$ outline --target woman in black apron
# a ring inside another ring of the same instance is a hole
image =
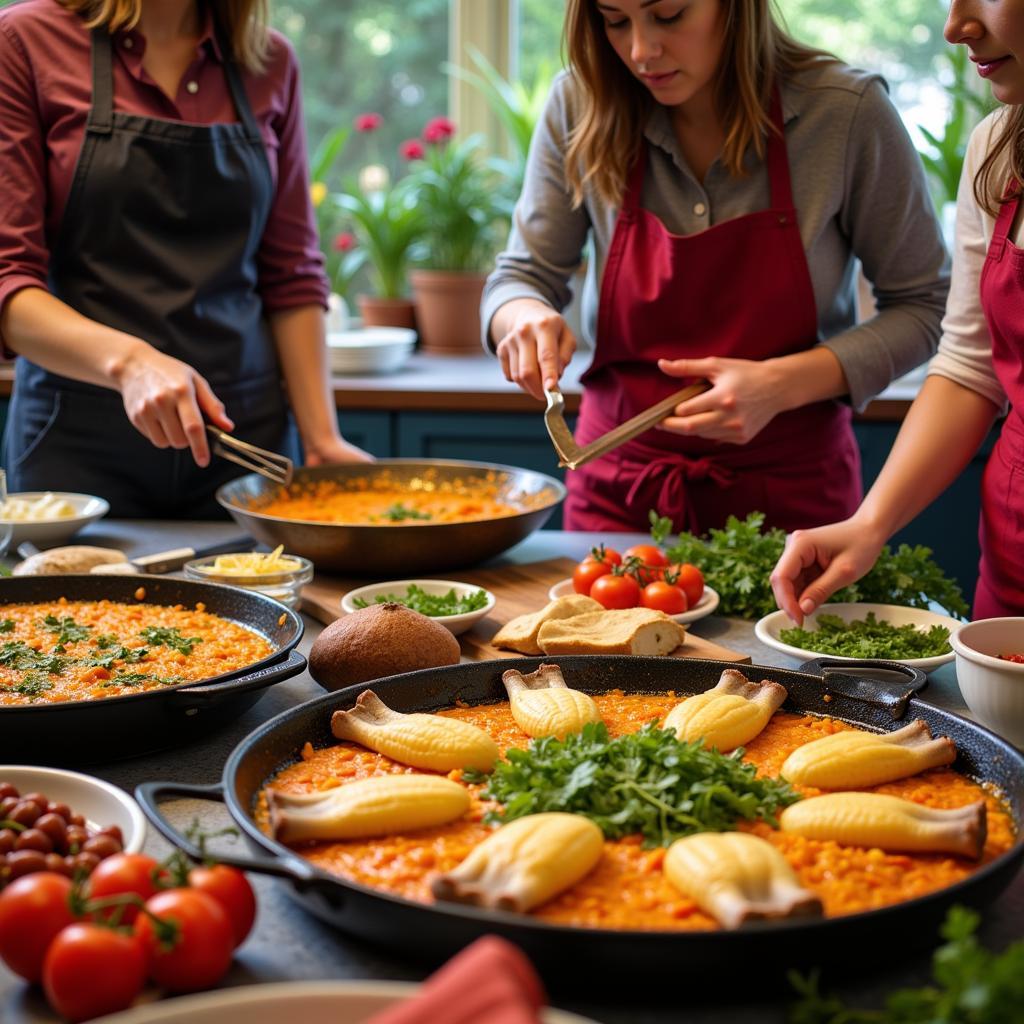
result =
[[[228,462],[210,459],[203,419],[251,443],[301,459],[300,432],[309,462],[368,460],[369,456],[340,439],[328,387],[321,310],[312,304],[268,314],[260,290],[260,248],[276,189],[260,130],[233,54],[243,33],[234,25],[214,25],[216,45],[237,118],[235,123],[199,124],[119,112],[114,101],[114,46],[139,37],[149,78],[171,98],[179,91],[181,76],[194,60],[201,26],[216,14],[183,0],[168,20],[168,3],[148,13],[145,0],[122,0],[121,9],[137,6],[142,16],[133,37],[119,37],[110,24],[86,28],[85,18],[97,4],[67,0],[55,28],[66,32],[71,15],[91,37],[92,98],[83,140],[58,234],[50,247],[47,288],[25,288],[7,302],[0,320],[5,344],[20,355],[5,438],[5,461],[12,490],[68,490],[99,494],[110,500],[113,515],[199,518],[222,514],[212,497],[217,487],[240,473]],[[30,0],[24,5],[27,20],[32,10],[57,0]],[[282,374],[298,419],[298,431],[286,403]]]

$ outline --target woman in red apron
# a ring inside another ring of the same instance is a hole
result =
[[[1000,412],[1010,408],[983,475],[980,524],[981,562],[973,609],[974,619],[1024,614],[1024,245],[1021,195],[1024,174],[1024,10],[1013,0],[952,0],[945,31],[946,40],[967,47],[980,75],[988,80],[995,98],[1007,105],[986,118],[973,133],[968,146],[959,192],[954,272],[942,341],[925,384],[912,406],[884,468],[858,511],[846,521],[792,535],[771,579],[779,606],[798,622],[837,590],[869,571],[885,541],[931,502],[970,462]]]
[[[570,330],[552,308],[564,305],[563,280],[587,233],[594,239],[600,286],[596,306],[594,358],[587,372],[576,438],[583,445],[697,378],[709,379],[713,388],[681,406],[660,426],[567,476],[566,527],[592,531],[647,530],[650,509],[671,517],[676,528],[701,532],[758,509],[784,529],[813,526],[853,512],[861,497],[860,461],[845,395],[861,403],[932,353],[945,294],[942,250],[919,162],[878,83],[788,39],[774,24],[763,0],[569,0],[566,17],[571,73],[556,86],[534,144],[510,243],[488,283],[483,316],[506,376],[539,398],[556,382],[576,344]],[[853,264],[859,255],[889,306],[862,337],[849,330],[832,348],[818,343],[824,333],[853,326]]]

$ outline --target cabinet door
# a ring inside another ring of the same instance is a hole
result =
[[[534,470],[564,481],[565,471],[557,466],[557,458],[540,415],[459,413],[438,414],[410,412],[398,415],[397,457],[410,458],[455,459],[489,462]],[[559,507],[548,521],[545,528],[561,529],[562,515]]]
[[[394,414],[382,411],[357,411],[350,412],[340,409],[338,413],[338,424],[345,440],[369,452],[379,458],[393,457],[394,452]]]

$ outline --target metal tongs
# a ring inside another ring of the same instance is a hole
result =
[[[205,428],[214,440],[212,448],[213,453],[261,475],[280,485],[286,486],[290,484],[294,475],[294,464],[290,458],[240,440],[208,423]]]
[[[649,429],[672,413],[676,406],[710,389],[711,385],[708,381],[699,381],[669,396],[584,446],[577,444],[564,419],[564,399],[559,389],[546,390],[547,405],[544,415],[545,425],[559,459],[559,466],[573,470],[605,454]]]

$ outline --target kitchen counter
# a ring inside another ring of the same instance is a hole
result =
[[[260,905],[256,928],[238,952],[223,986],[310,979],[422,979],[427,972],[420,966],[329,928],[288,899],[286,884],[252,874]],[[598,980],[585,992],[555,992],[552,1004],[609,1024],[782,1024],[790,997],[743,992],[743,965],[737,964],[737,986],[688,993],[680,979],[666,977],[663,987],[638,995],[639,1004],[605,996]],[[141,781],[166,780],[206,784],[219,780],[227,756],[246,735],[272,716],[323,693],[307,672],[268,689],[260,701],[228,727],[184,748],[83,768],[130,791]],[[187,545],[199,547],[238,533],[235,524],[105,521],[93,525],[78,538],[80,542],[122,547],[134,556]],[[891,989],[929,981],[929,957],[918,955],[870,972],[861,969],[854,977],[831,986],[857,1007],[876,1005]],[[600,538],[618,548],[638,541],[637,535],[601,536],[544,531],[531,536],[494,563],[526,564],[558,556],[581,558]],[[759,644],[748,622],[714,616],[699,621],[690,628],[698,635],[752,655],[755,663],[794,668],[798,662]],[[1024,877],[1022,873],[985,915],[980,939],[995,950],[1024,935]],[[47,1008],[41,994],[16,979],[0,963],[0,1020],[7,1024],[53,1024],[57,1019]],[[184,829],[196,816],[208,831],[227,823],[222,806],[177,799],[163,805],[170,820]],[[965,714],[951,663],[934,673],[924,699]],[[169,849],[151,827],[145,851],[161,858]],[[301,649],[305,654],[322,626],[308,618]]]

